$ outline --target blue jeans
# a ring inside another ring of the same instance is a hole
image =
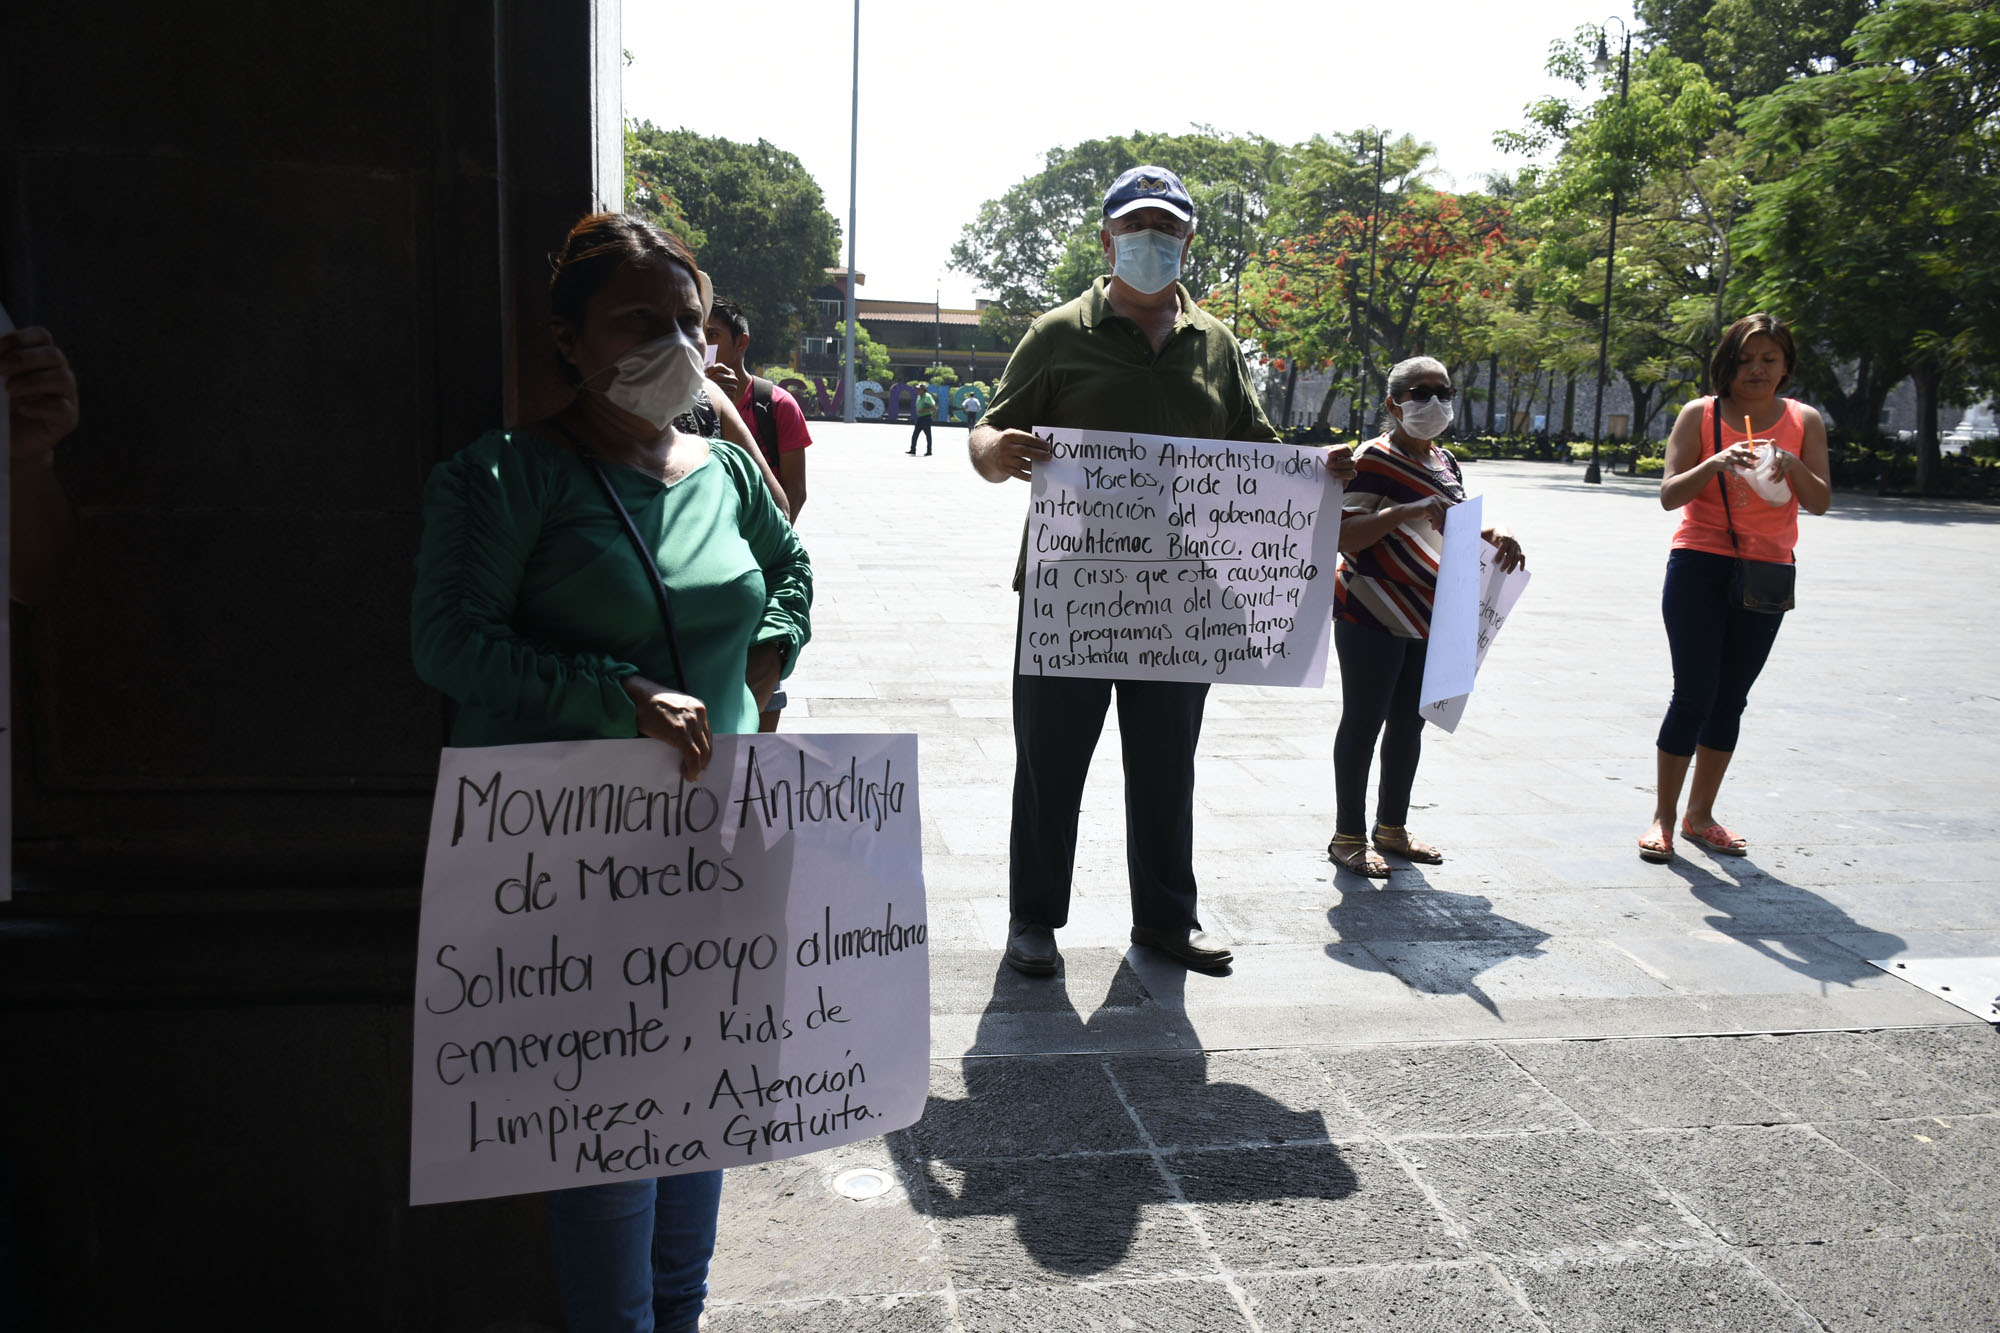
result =
[[[1685,548],[1670,551],[1662,597],[1662,610],[1672,658],[1674,691],[1656,741],[1658,749],[1675,756],[1691,756],[1698,745],[1717,751],[1734,752],[1749,691],[1770,655],[1784,615],[1749,611],[1729,605],[1728,592],[1735,561],[1731,557]]]
[[[703,1309],[708,1265],[715,1246],[722,1172],[710,1171],[651,1179],[615,1182],[550,1193],[544,1196],[560,1296],[568,1333],[692,1333]]]

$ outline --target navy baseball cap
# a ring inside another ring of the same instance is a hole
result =
[[[1140,208],[1153,207],[1162,209],[1185,221],[1193,219],[1192,200],[1179,177],[1172,171],[1160,166],[1146,165],[1130,169],[1119,176],[1105,196],[1102,215],[1107,219],[1116,218]]]

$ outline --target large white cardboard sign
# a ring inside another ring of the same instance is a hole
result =
[[[1502,572],[1497,548],[1481,538],[1483,497],[1475,497],[1449,510],[1425,666],[1420,714],[1449,733],[1456,731],[1489,648],[1526,587],[1530,576],[1525,568]]]
[[[714,760],[697,784],[681,780],[678,752],[647,738],[445,750],[441,764],[425,875],[415,996],[411,1203],[422,1204],[555,1189],[769,1161],[871,1137],[914,1123],[928,1090],[929,977],[914,735],[716,736]]]
[[[1334,590],[1342,486],[1326,473],[1321,448],[1044,427],[1034,432],[1050,446],[1055,458],[1034,466],[1018,664],[1021,674],[1318,687],[1324,682]]]

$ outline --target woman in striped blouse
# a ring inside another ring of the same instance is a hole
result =
[[[1356,452],[1357,477],[1347,485],[1342,518],[1334,636],[1342,683],[1343,712],[1335,743],[1336,826],[1327,854],[1336,864],[1372,878],[1386,878],[1391,871],[1378,850],[1432,865],[1444,859],[1434,847],[1411,838],[1404,826],[1421,749],[1420,691],[1443,533],[1449,507],[1465,499],[1462,479],[1452,454],[1431,443],[1452,421],[1453,390],[1446,366],[1431,357],[1416,357],[1395,365],[1387,379],[1389,430]],[[1381,743],[1382,774],[1372,835],[1364,836],[1366,784],[1378,737]],[[1519,544],[1506,530],[1489,526],[1481,535],[1499,549],[1501,567],[1511,570],[1525,564]]]

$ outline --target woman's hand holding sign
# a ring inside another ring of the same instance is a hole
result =
[[[637,674],[624,679],[623,686],[634,705],[639,734],[670,744],[682,753],[682,776],[690,782],[698,779],[712,757],[713,743],[706,707],[699,698],[668,689]]]

